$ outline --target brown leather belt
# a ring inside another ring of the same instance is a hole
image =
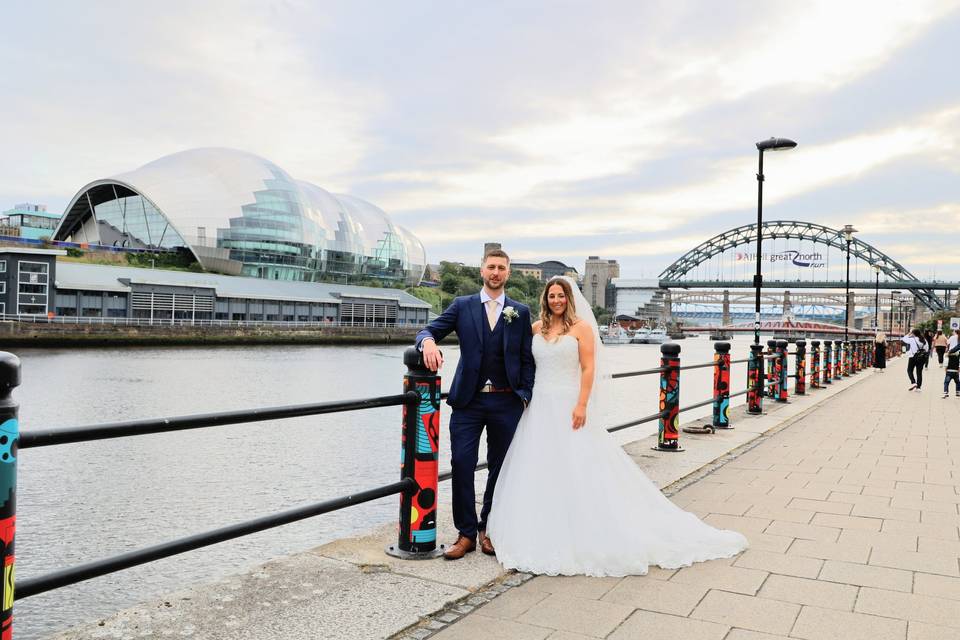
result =
[[[479,392],[484,393],[505,393],[512,392],[512,388],[495,388],[493,385],[487,384],[482,386],[479,390]]]

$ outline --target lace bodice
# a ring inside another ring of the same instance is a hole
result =
[[[572,389],[578,392],[580,381],[580,367],[578,341],[574,336],[568,334],[559,336],[555,341],[548,341],[538,332],[533,338],[532,351],[536,365],[535,388],[548,388],[552,390],[559,387]]]

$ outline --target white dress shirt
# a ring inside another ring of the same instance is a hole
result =
[[[504,308],[505,294],[501,291],[500,295],[496,298],[492,298],[486,291],[485,289],[481,289],[480,294],[480,300],[485,312],[484,315],[486,316],[487,301],[495,300],[497,307],[496,316],[498,320]]]

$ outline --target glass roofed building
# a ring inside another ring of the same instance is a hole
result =
[[[276,164],[252,154],[224,148],[200,148],[168,155],[133,171],[88,183],[74,196],[53,236],[55,240],[190,252],[205,270],[277,280],[350,282],[375,280],[416,285],[422,279],[426,263],[424,246],[412,233],[394,224],[383,210],[359,198],[331,193],[311,183],[296,180]]]

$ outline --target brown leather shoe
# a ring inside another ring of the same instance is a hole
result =
[[[486,535],[484,531],[480,531],[478,535],[478,541],[480,545],[481,551],[486,555],[495,556],[496,554],[493,544],[490,538]]]
[[[460,534],[454,544],[447,548],[444,554],[444,558],[448,560],[453,560],[463,558],[467,553],[475,551],[476,547],[476,541]]]

